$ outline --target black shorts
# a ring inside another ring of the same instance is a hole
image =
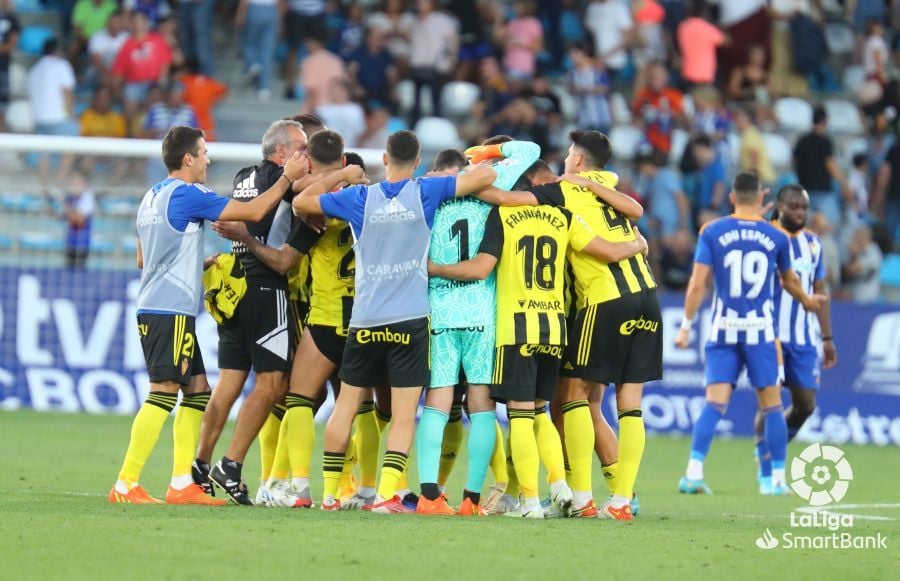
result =
[[[555,397],[560,360],[564,347],[551,345],[521,344],[517,345],[498,346],[495,350],[494,376],[490,389],[492,398],[497,401],[520,401],[524,402],[539,400],[551,401]]]
[[[218,326],[219,344],[218,361],[220,369],[228,369],[248,371],[252,368],[256,372],[286,372],[290,370],[291,355],[295,338],[294,325],[289,315],[288,298],[288,291],[248,284],[246,293],[239,303],[233,316]]]
[[[570,376],[605,384],[642,383],[662,378],[663,333],[658,295],[655,289],[649,289],[606,302],[589,306],[578,311],[574,325],[570,328],[569,343],[562,366],[569,369]]]
[[[321,353],[339,368],[341,368],[347,337],[338,333],[340,329],[332,326],[318,325],[309,325],[307,329],[315,345]]]
[[[303,300],[292,300],[289,301],[291,313],[291,318],[293,329],[293,335],[296,341],[301,337],[309,314],[309,303]]]
[[[138,314],[137,319],[140,338],[150,381],[154,383],[173,381],[189,386],[192,376],[206,374],[201,351],[195,335],[195,317],[186,315],[166,314]]]
[[[304,40],[310,37],[321,38],[325,31],[325,20],[323,15],[309,16],[292,11],[287,11],[285,18],[284,38],[287,45],[292,51],[299,48]]]
[[[430,364],[429,360],[430,340],[429,318],[421,318],[367,328],[351,328],[348,335],[339,376],[342,382],[358,387],[369,388],[387,384],[393,387],[418,387],[427,385],[430,379]]]

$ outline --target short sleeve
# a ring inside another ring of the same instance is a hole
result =
[[[171,225],[178,230],[184,232],[189,222],[198,222],[204,220],[213,221],[217,220],[230,200],[199,184],[184,184],[175,189],[169,201],[168,218]]]
[[[713,255],[711,241],[711,235],[708,229],[703,229],[700,234],[695,252],[694,262],[709,265],[711,266],[713,262]]]
[[[341,219],[351,224],[358,237],[361,233],[365,206],[365,201],[368,191],[365,185],[354,185],[332,193],[325,194],[320,197],[320,202],[323,213],[329,217]]]
[[[575,251],[580,251],[586,247],[593,239],[596,235],[587,223],[579,215],[566,212],[569,222],[568,235],[569,233],[569,244]]]
[[[553,183],[532,187],[530,190],[540,204],[561,207],[565,206],[565,199],[561,187],[559,183]]]
[[[292,230],[287,240],[287,244],[302,254],[309,254],[310,250],[321,237],[321,234],[317,232],[310,227],[303,221],[299,221],[297,225]]]
[[[791,269],[792,265],[790,255],[790,243],[786,235],[781,234],[778,238],[778,243],[776,251],[776,264],[779,272],[784,272]]]
[[[504,236],[503,229],[500,217],[499,208],[495,207],[489,212],[485,225],[484,235],[479,249],[479,253],[486,253],[499,259],[501,254],[504,241]]]
[[[820,255],[817,262],[814,275],[814,281],[818,281],[825,280],[826,276],[826,272],[824,256],[824,247],[820,245]]]
[[[454,198],[456,194],[456,176],[443,176],[439,177],[426,177],[418,179],[426,221],[430,229],[433,223],[434,216],[438,208],[445,200]]]

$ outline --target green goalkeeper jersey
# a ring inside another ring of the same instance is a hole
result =
[[[486,280],[480,281],[455,281],[433,276],[429,282],[429,294],[432,329],[460,329],[474,327],[494,326],[496,318],[496,278],[493,271]],[[485,223],[492,206],[473,197],[460,197],[443,202],[436,212],[432,229],[429,257],[436,264],[452,264],[473,258],[478,252],[484,233]],[[510,190],[526,170],[540,157],[540,146],[530,142],[513,141],[502,144],[503,159],[497,160],[491,166],[498,173],[493,185],[499,189]]]

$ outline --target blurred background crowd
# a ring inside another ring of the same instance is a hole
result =
[[[0,0],[0,93],[6,130],[54,135],[160,138],[171,125],[195,125],[216,141],[257,142],[267,122],[287,114],[314,113],[345,137],[348,148],[383,148],[389,132],[407,127],[418,131],[427,154],[503,134],[540,143],[546,160],[556,165],[564,158],[568,131],[574,127],[598,129],[611,135],[620,187],[646,205],[641,227],[653,245],[653,266],[665,287],[682,289],[689,278],[697,228],[730,210],[727,195],[731,178],[739,170],[756,170],[774,193],[785,183],[800,182],[812,198],[809,227],[823,237],[829,284],[836,295],[863,302],[879,301],[900,289],[900,257],[896,254],[900,221],[900,145],[895,146],[900,96],[896,74],[900,3],[887,0],[590,0],[367,0]],[[128,164],[105,164],[102,182],[96,179],[92,159],[63,159],[46,179],[70,191],[64,214],[71,225],[90,218],[98,206],[92,192],[128,178]],[[81,241],[85,261],[91,244]]]

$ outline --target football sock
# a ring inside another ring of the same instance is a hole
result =
[[[444,429],[441,446],[439,470],[437,483],[441,488],[445,487],[447,481],[454,468],[458,454],[462,444],[463,436],[462,413],[463,409],[461,404],[455,404],[451,408],[448,422]]]
[[[616,488],[618,481],[618,470],[619,466],[617,462],[610,464],[601,466],[601,470],[611,495]]]
[[[423,494],[425,494],[425,484],[434,484],[437,488],[439,473],[439,466],[441,459],[441,440],[448,422],[448,414],[438,409],[425,405],[420,419],[416,436],[416,447],[418,472]],[[431,501],[437,497],[431,498],[426,495]]]
[[[323,454],[323,482],[324,486],[323,493],[323,499],[332,499],[337,498],[339,486],[343,469],[345,454],[340,452],[331,452],[325,451]]]
[[[261,479],[263,482],[267,481],[274,461],[282,417],[284,416],[284,411],[280,409],[276,415],[275,407],[268,416],[258,434],[261,459]]]
[[[177,394],[171,394],[163,392],[150,392],[133,420],[130,440],[118,479],[126,485],[125,493],[138,482],[142,469],[154,448],[166,419],[177,403]]]
[[[762,410],[764,421],[764,434],[766,443],[771,454],[772,470],[772,486],[785,485],[785,463],[787,451],[788,433],[782,405],[777,405]]]
[[[518,499],[520,490],[519,489],[519,483],[512,456],[512,451],[511,440],[507,437],[506,444],[506,464],[508,479],[505,495],[506,494]]]
[[[192,478],[178,478],[191,475],[191,468],[199,440],[200,428],[204,412],[210,397],[210,392],[183,395],[176,413],[173,428],[173,440],[174,444],[172,482],[173,488],[182,489],[193,482]]]
[[[480,493],[483,487],[488,466],[494,453],[496,436],[496,415],[494,411],[487,411],[470,414],[470,431],[467,449],[468,453],[467,479],[465,489],[473,493]]]
[[[585,492],[589,494],[592,489],[592,463],[594,452],[594,428],[589,406],[588,400],[577,400],[562,404],[565,437],[568,456],[566,475],[572,475],[567,479],[574,492]]]
[[[399,485],[402,476],[403,477],[407,467],[408,455],[398,451],[386,451],[382,466],[381,475],[377,493],[380,497],[386,500],[392,499],[399,489],[406,488]]]
[[[538,446],[535,435],[535,427],[534,410],[511,409],[509,413],[510,423],[510,444],[511,454],[518,479],[518,487],[521,495],[527,499],[538,497],[538,485],[539,459]]]
[[[315,430],[313,416],[313,400],[297,394],[289,393],[286,396],[286,406],[287,410],[285,415],[286,433],[291,474],[293,478],[308,478],[315,439]],[[341,454],[342,459],[345,454]]]
[[[290,464],[288,444],[288,421],[284,416],[280,423],[278,435],[278,441],[276,446],[274,458],[268,481],[277,480],[286,480],[290,478]]]
[[[378,471],[378,466],[381,437],[381,433],[374,406],[374,401],[363,402],[355,420],[355,439],[356,457],[360,475],[360,488],[372,489],[376,486]]]
[[[495,437],[494,442],[495,442],[489,465],[493,476],[496,483],[505,484],[509,483],[509,477],[507,469],[506,450],[504,443],[504,436],[499,423],[495,418],[494,425]],[[472,436],[470,432],[470,440]]]
[[[760,476],[765,477],[771,477],[772,473],[772,458],[765,437],[763,427],[763,430],[755,434],[755,441],[757,460],[759,464],[759,468]]]
[[[645,432],[641,409],[622,410],[618,415],[619,423],[618,454],[618,476],[616,488],[613,492],[615,496],[626,499],[625,502],[630,501],[640,466],[645,445]]]
[[[534,411],[534,431],[540,459],[548,473],[548,482],[555,482],[565,480],[565,465],[562,448],[562,444],[559,434],[546,411],[545,407],[536,407]]]
[[[693,428],[691,451],[686,476],[692,480],[703,480],[703,463],[709,451],[717,424],[724,416],[727,406],[707,401]]]

